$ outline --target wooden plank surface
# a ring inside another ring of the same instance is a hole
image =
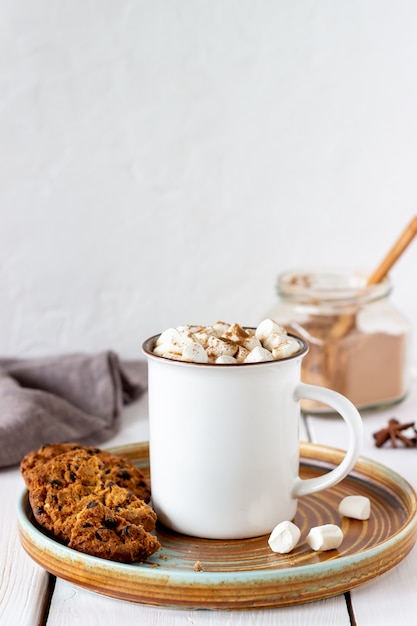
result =
[[[66,583],[59,583],[53,597],[48,626],[99,626],[117,624],[133,624],[151,626],[271,626],[331,626],[351,626],[343,596],[300,606],[248,611],[209,611],[205,610],[187,611],[172,609],[142,606],[99,596],[90,592]]]
[[[0,471],[1,498],[0,517],[0,624],[6,626],[17,624],[21,626],[33,626],[38,624],[43,612],[45,600],[48,592],[48,574],[34,563],[21,548],[17,530],[16,515],[17,500],[24,488],[24,484],[18,469],[14,468]]]

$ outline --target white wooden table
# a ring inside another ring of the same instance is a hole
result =
[[[111,626],[115,624],[181,625],[273,626],[271,625],[340,626],[355,624],[362,626],[404,624],[416,624],[417,562],[417,547],[395,568],[349,593],[313,603],[282,608],[244,611],[195,611],[148,607],[101,596],[59,579],[55,580],[29,558],[20,546],[16,520],[16,504],[24,486],[18,468],[0,470],[1,492],[0,515],[0,626],[34,626],[46,624],[50,626]],[[389,446],[377,449],[371,434],[384,426],[390,417],[394,416],[402,422],[417,421],[417,377],[414,377],[412,389],[406,400],[390,410],[364,414],[365,438],[363,456],[377,460],[401,474],[417,489],[417,448],[406,449],[402,448],[393,449]],[[344,449],[346,431],[342,420],[335,417],[308,417],[302,419],[301,439]],[[124,411],[122,432],[109,442],[106,446],[142,441],[148,439],[147,410],[147,396]]]

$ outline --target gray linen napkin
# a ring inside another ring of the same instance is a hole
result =
[[[79,354],[29,359],[0,359],[0,468],[18,464],[26,453],[47,443],[62,442],[77,442],[83,445],[98,445],[113,436],[119,429],[122,407],[136,400],[147,388],[147,362],[121,362],[114,352],[109,351],[94,355]]]

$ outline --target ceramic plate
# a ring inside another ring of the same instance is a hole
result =
[[[28,554],[41,566],[54,575],[101,594],[149,605],[183,608],[238,609],[284,606],[313,601],[345,592],[375,578],[398,564],[412,549],[417,537],[417,499],[413,489],[402,477],[379,463],[361,457],[347,478],[333,488],[300,499],[294,522],[301,528],[300,542],[294,551],[287,555],[272,553],[267,542],[268,536],[245,540],[225,541],[199,539],[178,534],[161,527],[156,530],[162,547],[146,563],[129,565],[112,562],[79,553],[62,545],[45,534],[35,523],[25,490],[19,503],[18,520],[21,543]],[[336,449],[302,442],[300,449],[301,472],[302,478],[311,478],[331,469],[341,461],[345,452]],[[339,549],[326,552],[313,552],[304,540],[310,528],[325,523],[340,524],[345,537]],[[359,494],[370,497],[372,509],[370,520],[361,521],[340,517],[337,506],[344,496]],[[148,444],[142,443],[112,449],[111,451],[128,457],[149,475]]]

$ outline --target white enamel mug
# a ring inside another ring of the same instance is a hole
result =
[[[301,362],[308,350],[307,343],[300,339],[300,353],[280,360],[249,364],[206,364],[177,361],[154,355],[152,351],[158,336],[154,336],[144,342],[142,349],[148,360],[149,383],[150,461],[152,504],[160,522],[179,533],[210,539],[235,539],[255,537],[270,533],[279,522],[294,519],[298,498],[332,486],[342,480],[353,467],[359,455],[363,437],[362,419],[354,405],[341,394],[328,389],[300,382]],[[323,402],[339,413],[346,423],[349,436],[346,454],[340,465],[321,476],[304,480],[299,477],[299,423],[301,399],[311,399]]]

